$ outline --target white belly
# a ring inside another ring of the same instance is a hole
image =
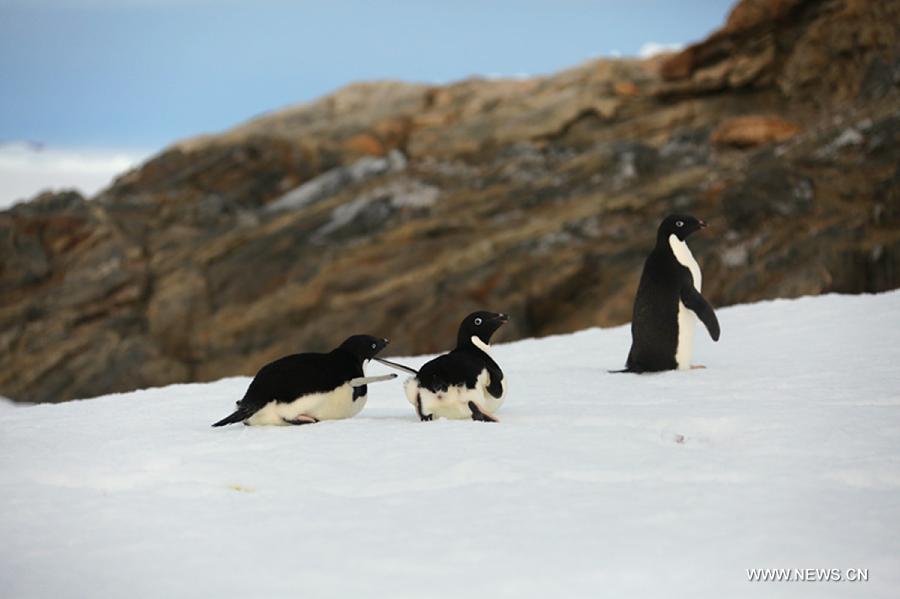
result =
[[[679,299],[678,306],[678,341],[675,358],[677,365],[679,369],[690,369],[693,349],[694,331],[697,319],[695,313],[688,309]],[[677,261],[690,270],[696,290],[700,293],[702,284],[702,276],[699,266],[686,243],[680,240],[674,235],[670,235],[669,244]]]
[[[678,307],[678,341],[675,358],[678,369],[690,369],[691,365],[693,347],[694,331],[696,320],[696,316],[694,312],[685,307],[683,303],[679,300]]]
[[[360,412],[366,404],[367,396],[363,395],[353,401],[353,388],[348,383],[330,392],[309,394],[301,397],[289,403],[269,402],[246,421],[249,425],[281,425],[288,424],[283,420],[294,420],[301,416],[306,416],[321,420],[329,420],[349,418],[354,416]]]
[[[506,385],[505,377],[501,383],[502,391],[500,398],[492,397],[487,389],[490,379],[488,371],[484,369],[477,379],[475,387],[470,389],[464,385],[451,387],[445,391],[436,393],[419,386],[418,381],[414,376],[407,380],[404,387],[408,401],[415,407],[417,401],[417,397],[421,397],[421,412],[425,415],[431,415],[437,418],[462,419],[471,419],[472,412],[468,405],[470,401],[475,403],[482,412],[493,415],[500,407],[505,397]]]

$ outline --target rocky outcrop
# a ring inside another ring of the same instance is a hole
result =
[[[43,195],[0,214],[0,394],[27,401],[57,401],[146,386],[253,373],[263,362],[289,352],[329,348],[350,332],[390,335],[394,353],[432,352],[447,347],[461,314],[479,307],[502,309],[514,317],[501,341],[627,322],[642,262],[660,218],[671,211],[694,212],[712,225],[691,244],[704,269],[704,293],[717,305],[818,293],[879,291],[900,286],[900,61],[897,4],[846,0],[743,0],[719,33],[674,55],[650,60],[597,60],[553,76],[524,80],[469,80],[445,86],[383,82],[352,85],[316,102],[265,115],[224,134],[179,142],[90,200],[73,193]]]
[[[720,92],[726,90],[777,89],[780,97],[808,102],[823,108],[854,100],[874,87],[884,91],[892,78],[897,82],[897,38],[900,25],[900,3],[872,0],[743,0],[736,5],[723,28],[701,42],[690,46],[663,63],[660,70],[665,83],[656,90],[661,96]],[[879,72],[879,83],[865,81],[871,72]]]
[[[731,146],[739,148],[746,148],[768,144],[784,142],[799,133],[800,129],[796,124],[777,117],[752,115],[730,118],[720,124],[711,134],[709,140],[712,145],[721,146]]]

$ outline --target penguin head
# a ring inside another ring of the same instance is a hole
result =
[[[666,217],[662,222],[658,230],[658,239],[668,240],[669,236],[674,234],[679,240],[684,241],[690,235],[696,231],[707,226],[704,221],[690,215],[674,214]]]
[[[476,337],[486,345],[490,343],[491,337],[495,331],[508,322],[509,318],[507,314],[484,311],[478,311],[472,313],[465,318],[460,325],[458,336],[458,346],[463,346],[471,342],[472,337]]]
[[[389,339],[366,335],[353,335],[343,342],[339,348],[355,356],[361,361],[368,360],[372,358],[385,348],[389,343]]]

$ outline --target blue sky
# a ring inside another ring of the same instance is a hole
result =
[[[439,83],[475,76],[549,74],[600,55],[636,55],[647,43],[682,44],[701,39],[724,22],[732,0],[456,0],[447,2],[338,0],[318,2],[275,0],[0,0],[0,209],[46,189],[78,189],[89,196],[107,185],[113,178],[178,139],[225,130],[263,112],[315,98],[355,81],[389,78]]]
[[[0,141],[29,140],[56,146],[153,149],[194,134],[223,130],[264,111],[320,96],[352,81],[382,78],[442,82],[477,74],[535,74],[552,72],[599,55],[636,54],[645,42],[682,43],[700,39],[722,23],[732,2],[723,0],[688,1],[654,0],[531,0],[494,2],[467,0],[440,3],[423,1],[373,2],[350,0],[315,2],[200,0],[0,0]]]

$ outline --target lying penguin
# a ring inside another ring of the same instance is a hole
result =
[[[406,395],[421,421],[429,421],[436,417],[492,422],[498,421],[493,415],[502,404],[506,388],[506,382],[500,368],[489,354],[489,343],[492,335],[499,327],[508,322],[508,318],[505,314],[482,311],[471,314],[464,319],[459,328],[456,348],[426,363],[419,371],[379,358],[374,358],[379,362],[414,374],[405,384]]]
[[[658,229],[656,245],[645,262],[634,304],[631,328],[633,341],[624,372],[638,373],[691,368],[694,328],[697,317],[703,322],[713,340],[719,341],[720,327],[713,309],[709,303],[701,294],[701,271],[686,243],[688,236],[706,226],[705,222],[692,216],[682,215],[670,215],[662,221]]]
[[[368,377],[364,376],[363,365],[389,344],[388,340],[366,335],[351,336],[331,353],[308,353],[289,355],[263,366],[255,376],[242,399],[238,401],[236,411],[211,426],[216,427],[243,421],[247,425],[303,425],[325,420],[349,418],[359,413],[367,402],[367,384],[397,378],[396,374]]]

